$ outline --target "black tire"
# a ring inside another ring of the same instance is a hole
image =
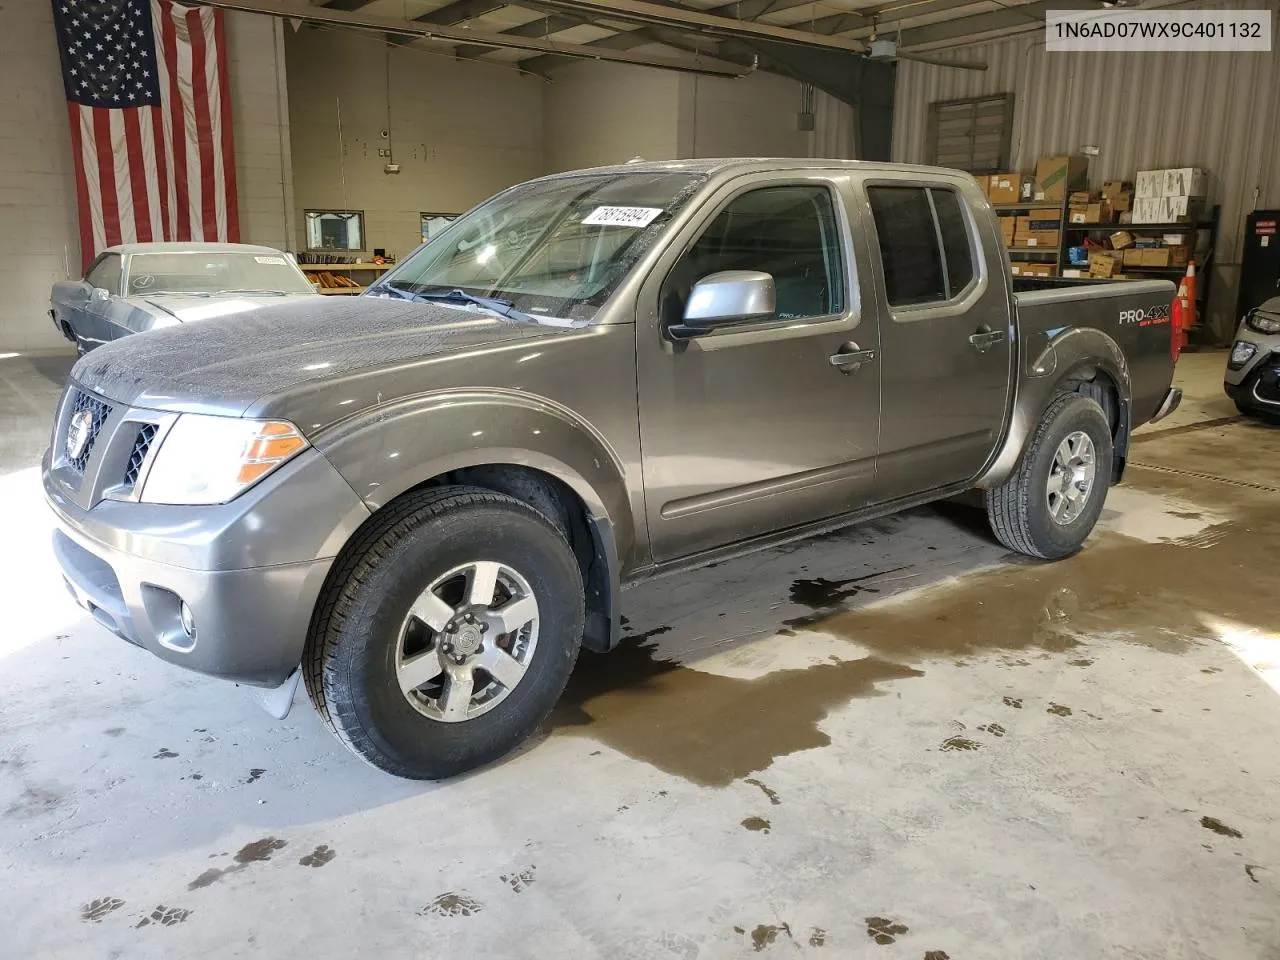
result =
[[[317,606],[303,663],[307,691],[316,709],[338,739],[361,758],[392,775],[414,779],[438,779],[457,775],[503,756],[533,733],[559,699],[577,658],[584,627],[584,596],[580,569],[566,538],[546,517],[517,499],[477,488],[454,486],[417,491],[386,507],[341,557]],[[538,602],[539,634],[524,676],[506,698],[487,712],[461,722],[445,722],[427,717],[412,706],[400,690],[394,666],[401,625],[415,599],[438,577],[462,563],[493,559],[519,570],[528,581]]]
[[[1058,395],[1045,411],[1014,472],[1003,485],[986,492],[986,504],[989,521],[996,538],[1009,549],[1036,558],[1054,560],[1072,555],[1082,547],[1100,516],[1112,475],[1113,442],[1106,414],[1095,400],[1075,393]],[[1058,447],[1070,434],[1082,430],[1094,444],[1096,477],[1081,513],[1065,525],[1055,522],[1051,515],[1046,487]]]

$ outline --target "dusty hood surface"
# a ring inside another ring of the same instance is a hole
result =
[[[193,324],[178,325],[110,342],[82,358],[71,371],[72,379],[92,391],[118,402],[153,409],[218,412],[239,415],[258,400],[311,381],[336,380],[347,374],[393,364],[404,363],[507,340],[557,335],[556,329],[500,319],[483,312],[470,312],[433,304],[364,297],[334,298],[315,296]]]
[[[213,296],[174,295],[134,296],[129,300],[159,315],[172,317],[184,323],[206,320],[243,313],[269,306],[278,306],[290,303],[299,298],[310,298],[310,294],[302,294],[282,296],[263,296],[241,295]]]

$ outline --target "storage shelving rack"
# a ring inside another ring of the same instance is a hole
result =
[[[1011,259],[1052,263],[1060,277],[1064,266],[1065,252],[1065,231],[1067,215],[1067,204],[1065,198],[1061,201],[1048,201],[992,204],[999,216],[1011,216],[1025,215],[1027,210],[1057,208],[1060,220],[1059,243],[1056,247],[1033,247],[1015,246],[1005,247]]]
[[[319,293],[327,295],[356,295],[364,291],[371,282],[383,273],[393,268],[397,264],[382,264],[359,262],[355,263],[298,263],[299,268],[308,275],[316,274],[325,272],[343,274],[350,277],[354,273],[372,274],[372,278],[352,278],[361,284],[357,287],[320,288]]]
[[[1214,205],[1208,218],[1192,222],[1152,224],[1064,224],[1061,248],[1061,256],[1065,261],[1069,247],[1082,245],[1084,237],[1094,234],[1109,234],[1119,231],[1126,231],[1135,235],[1178,233],[1197,234],[1189,244],[1191,259],[1195,259],[1197,271],[1196,297],[1198,318],[1207,316],[1207,306],[1212,279],[1220,216],[1220,206]],[[1175,280],[1186,273],[1187,266],[1123,266],[1124,274],[1148,274],[1155,278],[1163,277]],[[1202,231],[1208,234],[1203,254],[1197,259],[1196,251],[1200,249],[1199,236]]]

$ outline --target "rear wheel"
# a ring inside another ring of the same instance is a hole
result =
[[[1101,514],[1112,472],[1113,446],[1107,415],[1095,400],[1076,394],[1065,394],[1056,398],[1045,412],[1013,475],[1002,485],[987,492],[986,499],[989,521],[998,540],[1012,550],[1041,559],[1060,559],[1078,551],[1091,532]]]
[[[579,566],[562,533],[541,514],[515,498],[473,488],[451,487],[413,493],[390,507],[345,557],[326,591],[308,646],[304,675],[312,701],[340,741],[373,765],[403,778],[432,779],[457,775],[506,754],[536,729],[558,699],[575,662],[583,630],[583,590]]]

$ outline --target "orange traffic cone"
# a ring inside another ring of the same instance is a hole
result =
[[[1193,259],[1188,261],[1188,268],[1183,280],[1185,287],[1185,295],[1187,299],[1183,330],[1185,343],[1186,330],[1196,324],[1196,274],[1195,263]]]

